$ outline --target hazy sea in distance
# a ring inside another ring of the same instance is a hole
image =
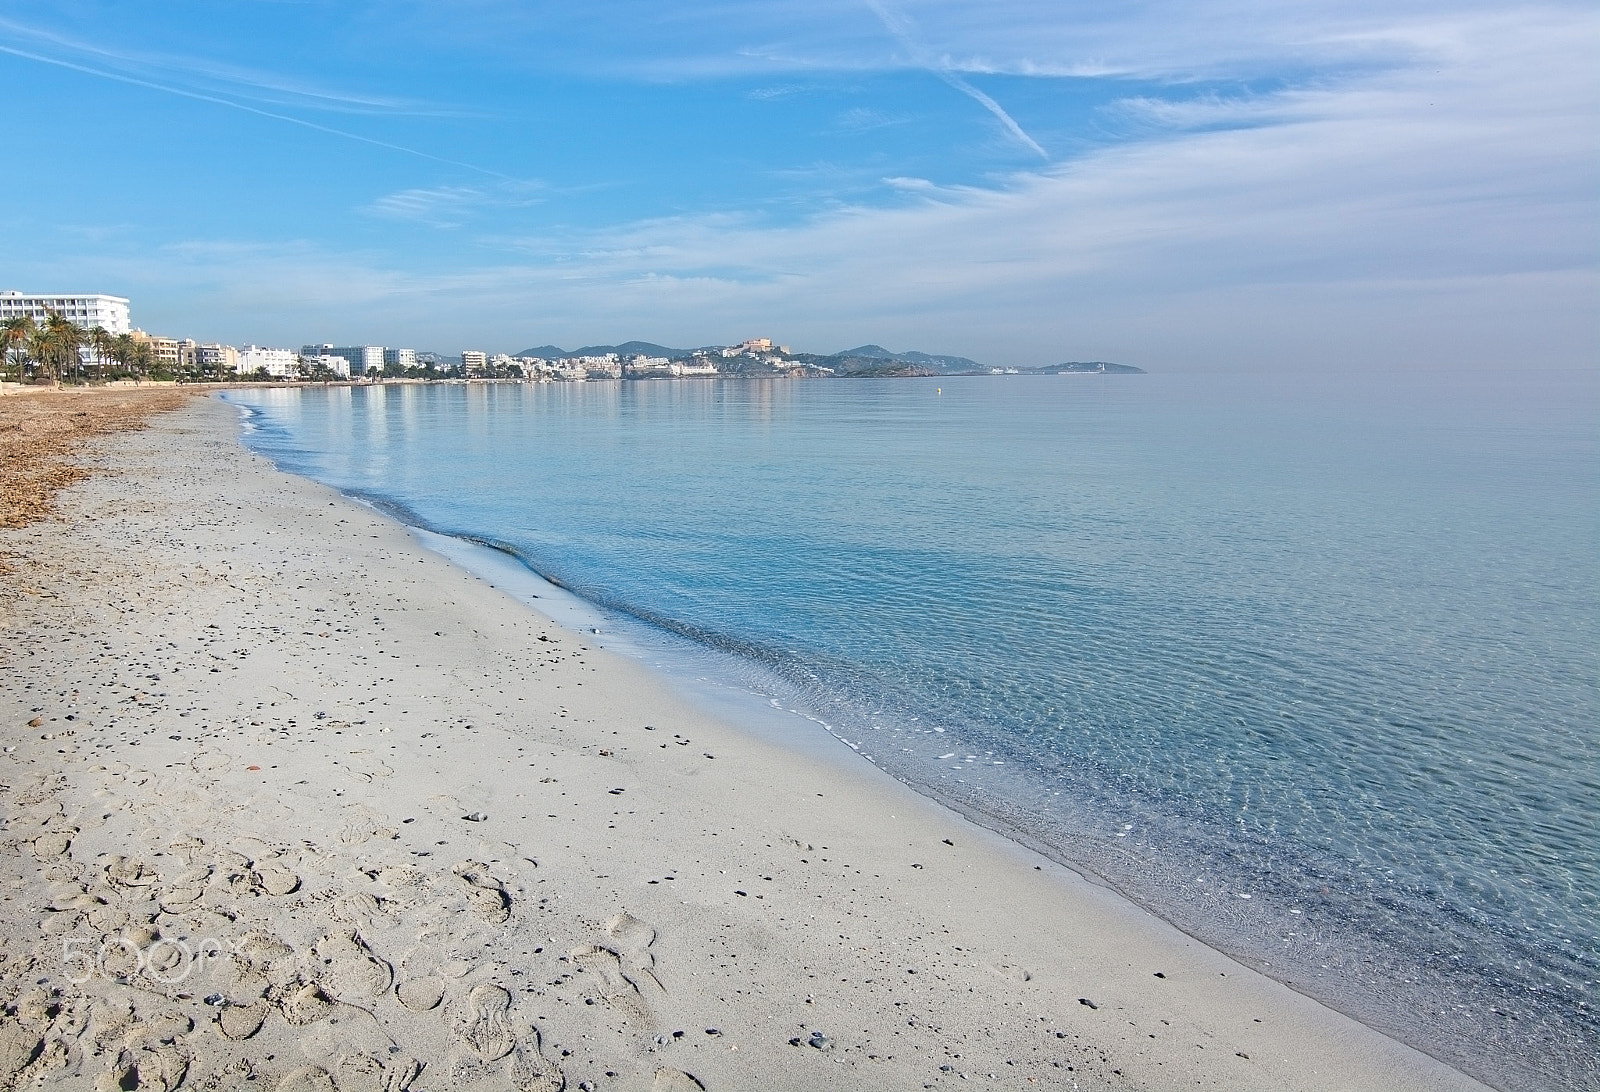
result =
[[[794,734],[830,732],[895,776],[1064,862],[1094,874],[1192,934],[1503,1089],[1600,1088],[1600,810],[1600,375],[1529,371],[678,381],[259,389],[229,393],[248,419],[247,442],[285,468],[331,484],[434,531],[495,545],[594,606],[606,640],[785,718]]]

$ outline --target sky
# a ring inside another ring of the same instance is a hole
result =
[[[681,348],[768,336],[801,351],[829,353],[868,342],[1021,366],[1100,358],[1157,369],[1594,367],[1600,354],[1600,11],[1589,0],[1532,4],[1423,0],[596,0],[584,5],[527,0],[44,0],[0,11],[0,77],[7,117],[0,152],[0,290],[106,292],[131,298],[134,325],[168,336],[291,347],[320,342],[502,351],[643,339]]]

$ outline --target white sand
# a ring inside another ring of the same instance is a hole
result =
[[[687,707],[642,667],[593,647],[422,547],[403,529],[317,485],[281,474],[237,445],[234,410],[203,399],[145,431],[104,439],[90,460],[112,469],[62,494],[62,520],[0,535],[14,567],[1,647],[6,754],[0,756],[5,946],[0,963],[0,1087],[114,1088],[794,1090],[960,1088],[1478,1089],[1482,1086],[1208,949],[1105,890],[954,817],[862,764],[788,752]]]

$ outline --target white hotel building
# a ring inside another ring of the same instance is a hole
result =
[[[76,325],[85,328],[102,327],[112,335],[130,333],[129,299],[101,294],[25,294],[14,291],[0,292],[0,321],[25,316],[41,324],[53,313],[58,313]]]

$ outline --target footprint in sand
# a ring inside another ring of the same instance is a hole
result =
[[[624,973],[620,956],[610,948],[592,945],[572,949],[568,956],[580,970],[591,976],[598,986],[595,992],[599,999],[620,1010],[628,1017],[648,1024],[651,1014],[640,996],[636,983]]]
[[[0,1081],[8,1081],[3,1087],[20,1088],[52,1071],[66,1066],[70,1060],[70,1050],[56,1033],[57,1019],[61,1014],[59,1004],[41,989],[36,987],[24,992],[15,1002],[11,1019],[0,1019]]]
[[[136,1049],[121,1050],[110,1068],[99,1076],[95,1083],[96,1092],[116,1092],[127,1089],[137,1089],[143,1092],[170,1092],[182,1084],[190,1063],[190,1057],[176,1043],[150,1043]]]
[[[354,929],[332,930],[312,946],[312,953],[324,966],[320,981],[329,995],[340,1002],[371,1001],[387,993],[393,981],[393,968],[373,952]]]
[[[275,935],[264,930],[253,930],[241,937],[234,947],[238,955],[247,960],[258,969],[264,972],[291,963],[294,952],[293,947]]]
[[[355,805],[346,809],[344,825],[337,835],[340,842],[350,846],[360,845],[373,840],[391,840],[398,837],[398,830],[387,823],[386,817],[364,806]]]
[[[473,912],[485,921],[491,923],[505,922],[510,917],[511,897],[501,882],[490,873],[487,865],[473,861],[465,861],[455,867],[454,874],[465,884],[468,903]]]
[[[216,1017],[216,1026],[223,1037],[231,1041],[241,1041],[249,1039],[257,1033],[263,1025],[267,1012],[266,1005],[259,1003],[253,1003],[249,1005],[226,1005]]]
[[[63,883],[53,887],[47,909],[58,912],[77,910],[90,911],[106,905],[106,899],[91,893],[79,884]]]
[[[387,1063],[376,1053],[356,1053],[342,1056],[336,1064],[336,1087],[343,1092],[405,1092],[421,1071],[421,1064],[408,1056],[399,1055]]]
[[[546,1058],[542,1053],[540,1036],[537,1029],[529,1029],[528,1034],[518,1041],[513,1056],[509,1074],[511,1086],[516,1092],[560,1092],[566,1086],[565,1077],[560,1068]]]
[[[652,926],[626,912],[620,912],[607,921],[605,927],[606,931],[618,944],[622,951],[632,953],[645,950],[654,942],[656,934]]]
[[[477,1057],[487,1061],[493,1061],[509,1055],[517,1045],[509,1017],[511,996],[507,990],[491,983],[482,983],[472,989],[468,995],[458,1026],[458,1037]]]
[[[342,896],[335,901],[332,912],[335,917],[358,927],[373,930],[392,924],[393,917],[404,909],[404,905],[395,900],[360,891]]]
[[[414,867],[407,865],[385,865],[367,873],[369,877],[386,886],[396,889],[418,888],[425,884],[427,877],[425,873]]]
[[[317,983],[294,982],[281,991],[275,991],[278,995],[275,999],[281,1014],[291,1026],[306,1026],[329,1015],[333,1007],[332,1001]]]
[[[158,892],[157,901],[161,909],[170,913],[180,912],[190,907],[202,898],[213,871],[209,865],[200,865],[189,869],[179,876],[169,885]]]
[[[705,1087],[698,1079],[683,1071],[669,1067],[661,1067],[656,1070],[650,1092],[704,1092]]]
[[[274,861],[258,861],[253,864],[249,879],[251,893],[272,896],[282,896],[292,893],[299,888],[301,881],[297,874]]]
[[[195,1087],[201,1092],[254,1092],[264,1087],[254,1063],[248,1059],[236,1059],[222,1068],[215,1070],[199,1080]]]
[[[218,752],[204,752],[191,759],[190,766],[195,772],[203,774],[224,772],[232,766],[232,760],[228,755]]]
[[[1032,977],[1032,973],[1024,967],[1008,961],[998,961],[984,965],[991,973],[1016,983],[1022,983],[1030,981]]]
[[[384,1067],[382,1074],[381,1092],[407,1092],[420,1074],[423,1068],[422,1062],[405,1054],[399,1054],[389,1060]]]
[[[34,855],[42,860],[53,860],[66,855],[72,843],[73,835],[77,833],[77,828],[73,827],[65,830],[53,831],[35,838],[32,845]]]
[[[160,880],[158,874],[143,861],[119,855],[111,855],[105,858],[104,875],[107,884],[117,890],[127,890],[140,889],[153,886]]]
[[[665,992],[664,988],[654,973],[654,956],[649,950],[656,937],[656,932],[652,926],[624,911],[613,916],[606,924],[606,932],[617,944],[616,950],[620,960],[628,969],[636,984],[647,983]]]
[[[286,1073],[275,1086],[275,1092],[336,1092],[336,1085],[331,1075],[319,1066],[305,1066]]]
[[[203,839],[196,837],[190,836],[168,844],[168,851],[180,857],[188,864],[192,866],[197,866],[208,861],[210,857],[210,852]]]
[[[445,988],[442,980],[432,975],[409,979],[396,986],[396,995],[402,1006],[413,1012],[425,1012],[436,1008],[442,1001]]]

